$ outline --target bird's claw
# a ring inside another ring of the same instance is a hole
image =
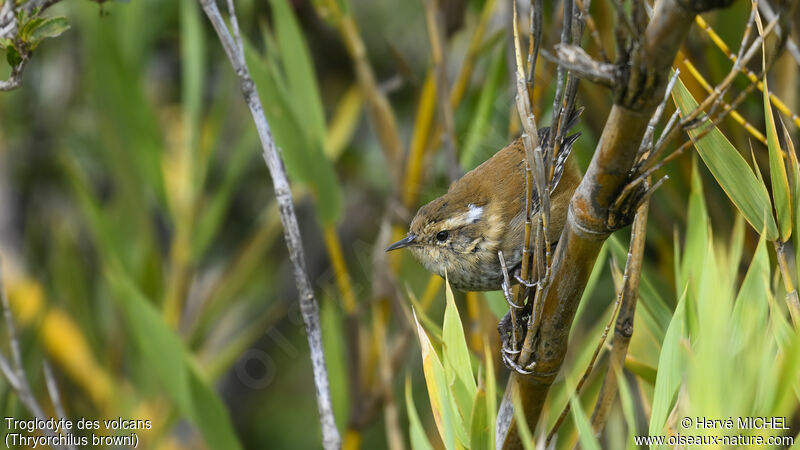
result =
[[[500,354],[502,355],[503,361],[507,368],[512,369],[521,374],[526,375],[533,373],[532,371],[522,367],[518,364],[509,356],[504,352]],[[536,363],[531,363],[534,364]]]
[[[516,355],[522,352],[519,350],[515,350],[508,348],[505,341],[502,344],[502,350],[505,354],[510,355]]]

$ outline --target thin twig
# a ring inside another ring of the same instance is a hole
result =
[[[570,203],[569,214],[553,259],[547,292],[544,301],[544,313],[535,350],[537,366],[534,373],[528,378],[512,372],[509,385],[519,390],[526,423],[530,429],[538,423],[548,392],[564,361],[567,352],[569,332],[581,297],[603,243],[613,229],[609,227],[610,208],[622,189],[630,180],[630,172],[636,160],[638,149],[650,118],[657,107],[669,79],[671,64],[678,50],[688,35],[695,15],[728,5],[728,0],[662,0],[644,33],[635,37],[630,55],[623,55],[621,63],[628,63],[631,73],[616,92],[615,101],[589,166]],[[498,439],[505,448],[521,448],[520,427],[509,415],[508,400],[504,398],[498,420]]]
[[[592,416],[593,429],[598,433],[605,425],[605,420],[616,395],[617,385],[617,379],[615,369],[623,366],[629,342],[633,333],[633,323],[636,305],[638,297],[644,249],[649,202],[645,201],[638,209],[631,231],[631,240],[625,266],[621,294],[621,304],[617,317],[607,371]]]
[[[61,419],[67,419],[67,415],[62,403],[60,393],[53,373],[50,365],[45,359],[43,362],[43,372],[49,396],[54,409],[58,418]],[[62,432],[68,437],[71,436],[71,431],[62,428]],[[70,444],[66,447],[74,450],[75,446]],[[68,442],[72,442],[71,438]]]
[[[578,396],[593,370],[597,359],[600,353],[605,346],[605,342],[609,332],[621,305],[623,291],[620,289],[615,301],[614,307],[611,315],[598,341],[589,363],[583,373],[574,390],[574,397]],[[555,435],[571,409],[571,403],[568,401],[563,409],[556,422],[551,429],[547,436],[545,446],[549,447],[551,440]],[[623,286],[625,283],[625,278],[630,274],[626,273],[623,277]]]
[[[35,418],[45,421],[47,417],[35,397],[29,384],[23,363],[17,334],[9,302],[6,293],[3,275],[3,266],[2,261],[0,257],[0,305],[2,309],[9,341],[9,346],[11,353],[11,362],[0,353],[0,369],[13,389],[17,394],[21,402]],[[57,443],[58,433],[49,427],[44,427],[42,431],[48,436],[54,438]],[[73,445],[60,446],[53,444],[54,448],[74,449]]]
[[[60,418],[66,418],[65,411],[61,402],[60,395],[52,370],[48,362],[44,359],[43,364],[43,371],[47,389],[56,414]]]
[[[670,97],[673,88],[679,76],[680,71],[676,69],[667,86],[663,100],[658,106],[655,112],[648,123],[647,129],[640,145],[639,152],[639,157],[644,156],[647,151],[653,148],[653,143],[655,128],[660,120],[666,105]]]
[[[548,52],[542,51],[543,56],[550,61],[562,67],[575,72],[582,78],[586,79],[592,82],[608,88],[614,86],[617,69],[615,65],[595,60],[588,55],[582,48],[574,45],[567,45],[557,44],[555,47],[556,55],[552,55]]]
[[[532,232],[539,233],[540,226],[547,240],[547,228],[549,217],[549,191],[545,177],[545,162],[537,127],[535,119],[531,111],[530,98],[527,91],[526,77],[522,60],[517,15],[516,2],[514,2],[513,20],[514,45],[516,60],[516,85],[517,89],[516,100],[517,109],[524,131],[522,138],[525,150],[526,190],[526,210],[525,237],[523,245],[523,258],[520,276],[525,280],[530,279],[530,274],[534,273],[528,264]],[[524,350],[531,347],[534,334],[529,322],[525,337],[522,351],[517,360],[518,366],[527,366],[531,353]],[[537,217],[537,228],[533,230],[533,189],[535,185],[539,206]],[[534,260],[542,263],[542,243],[539,239],[534,251]],[[514,302],[519,305],[523,303],[523,297],[526,290],[518,286]],[[535,295],[540,297],[543,290],[546,286],[540,281],[537,286]],[[542,277],[545,271],[537,270],[537,276]],[[555,130],[551,130],[551,136]]]
[[[771,5],[769,0],[758,0],[757,4],[759,11],[764,15],[767,20],[771,21],[777,18],[777,15],[773,9]],[[787,41],[787,49],[797,64],[800,65],[800,49],[790,36]],[[778,29],[780,33],[780,25]]]
[[[280,158],[255,85],[250,75],[244,56],[244,49],[239,36],[233,0],[228,0],[229,15],[235,36],[232,36],[221,15],[215,0],[199,0],[204,11],[213,26],[241,84],[241,92],[250,110],[262,144],[263,155],[271,176],[284,230],[284,235],[293,266],[299,297],[299,302],[309,344],[324,446],[326,450],[338,449],[341,444],[339,433],[334,419],[324,355],[322,345],[319,312],[319,308],[307,274],[300,232],[292,200],[291,191],[283,164]]]
[[[587,27],[589,28],[590,34],[599,52],[603,62],[608,63],[609,60],[607,55],[596,25],[589,11],[589,5],[585,5],[582,0],[576,0],[576,4]],[[587,0],[587,4],[591,2]]]
[[[746,65],[755,54],[765,36],[773,29],[777,22],[773,21],[765,28],[763,36],[756,38],[742,58],[737,60],[723,81],[715,87],[714,91],[707,97],[691,112],[682,118],[681,125],[663,133],[658,144],[646,160],[637,169],[639,176],[624,188],[623,195],[626,194],[669,161],[675,158],[689,147],[708,133],[745,98],[742,94],[730,105],[726,104],[723,111],[711,121],[712,126],[708,126],[697,136],[685,143],[662,160],[660,157],[666,150],[669,143],[682,131],[694,123],[707,108],[715,103],[719,97],[733,81],[742,66]],[[746,91],[752,91],[754,85],[749,85]]]
[[[542,26],[542,11],[543,9],[542,0],[531,0],[530,4],[529,25],[528,71],[527,72],[527,80],[526,85],[529,98],[529,101],[533,106],[534,100],[535,74],[539,51],[541,46]]]

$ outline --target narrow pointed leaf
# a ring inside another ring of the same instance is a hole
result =
[[[280,69],[276,66],[278,58],[261,57],[250,42],[245,41],[245,55],[253,78],[256,85],[276,144],[281,150],[283,160],[292,181],[303,183],[309,187],[316,201],[315,204],[323,225],[337,221],[341,211],[341,189],[332,163],[324,154],[324,129],[319,133],[309,128],[308,119],[302,106],[289,89],[290,83],[285,81]],[[295,74],[287,73],[285,78],[292,78]]]
[[[694,145],[698,153],[717,181],[737,208],[756,231],[761,232],[765,229],[767,240],[774,240],[778,238],[778,230],[772,214],[772,206],[766,187],[758,179],[744,159],[722,133],[716,127]],[[672,93],[676,105],[680,108],[683,115],[687,115],[699,105],[679,79]],[[707,119],[702,126],[687,131],[693,139],[709,126],[713,126]]]
[[[323,145],[325,133],[325,120],[315,73],[310,54],[303,34],[288,0],[269,0],[274,16],[274,27],[289,89],[298,109],[302,114],[304,129],[307,134],[313,137],[314,145]]]
[[[456,306],[451,288],[448,281],[446,284],[446,307],[444,316],[443,333],[443,357],[454,369],[459,381],[464,385],[470,398],[474,397],[476,389],[476,384],[472,372],[470,355],[457,306]]]
[[[416,407],[413,400],[411,380],[409,376],[406,376],[405,383],[405,397],[407,413],[409,421],[409,435],[411,447],[414,450],[433,450],[433,446],[430,444],[419,416],[417,412]]]
[[[681,380],[681,368],[682,362],[680,346],[680,342],[686,334],[685,304],[686,292],[682,295],[666,333],[659,356],[658,369],[653,399],[649,428],[649,434],[654,435],[661,434],[669,414],[672,408],[677,390]]]
[[[786,144],[789,157],[789,163],[790,167],[789,172],[791,174],[792,200],[794,215],[794,239],[795,261],[800,261],[800,227],[800,168],[793,142],[785,125],[783,125],[784,137]],[[800,264],[796,264],[798,276],[798,280],[800,280]]]
[[[487,418],[489,426],[488,437],[490,450],[496,449],[496,432],[497,408],[497,395],[495,374],[491,348],[488,341],[488,338],[484,335],[483,341],[484,351],[486,387],[486,402]]]
[[[517,431],[520,436],[524,450],[534,450],[535,447],[532,432],[528,426],[523,407],[519,389],[515,383],[511,383],[511,395]]]
[[[423,369],[434,419],[443,442],[447,449],[456,449],[454,415],[456,411],[453,410],[444,368],[426,333],[416,318],[416,314],[414,315],[423,361]]]
[[[616,370],[615,376],[617,377],[617,381],[621,406],[622,404],[623,413],[628,429],[628,441],[629,445],[633,445],[633,440],[637,432],[636,411],[634,405],[632,392],[627,380],[621,370]]]
[[[492,107],[496,98],[501,81],[504,81],[504,75],[506,64],[504,48],[499,47],[489,67],[485,82],[482,86],[475,111],[472,116],[461,155],[460,163],[462,167],[469,170],[475,167],[480,161],[479,148],[487,134],[487,129],[492,113]]]
[[[790,197],[789,184],[784,160],[782,156],[768,91],[766,75],[763,80],[763,92],[766,127],[767,144],[769,153],[770,173],[772,184],[773,196],[780,234],[780,240],[785,243],[790,237],[792,230],[792,210]]]
[[[486,401],[486,392],[480,388],[476,390],[476,394],[473,400],[473,408],[471,413],[470,428],[470,450],[488,450],[490,445],[488,441],[493,440],[490,433],[490,425],[487,418]]]
[[[600,445],[595,437],[590,423],[583,410],[583,408],[577,396],[570,395],[571,413],[578,432],[579,441],[581,448],[591,450],[600,450]]]
[[[209,386],[197,369],[184,345],[175,333],[166,324],[151,302],[140,291],[127,275],[122,272],[118,265],[111,263],[106,271],[106,277],[115,293],[114,297],[117,301],[129,323],[128,331],[147,361],[151,362],[152,371],[175,404],[178,410],[193,423],[202,434],[209,448],[224,448],[234,449],[241,448],[224,404],[220,398]]]

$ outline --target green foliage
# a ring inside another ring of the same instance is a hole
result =
[[[406,406],[409,422],[409,432],[411,447],[415,450],[432,450],[433,448],[428,440],[420,418],[418,414],[413,400],[411,380],[409,376],[406,376],[405,383],[405,394]]]
[[[31,50],[35,49],[43,39],[57,37],[69,29],[69,24],[66,18],[62,16],[56,17],[34,17],[22,26],[18,37],[28,44]]]
[[[191,420],[203,434],[206,441],[211,448],[239,449],[241,446],[233,428],[224,405],[197,370],[181,341],[165,324],[161,316],[130,280],[120,270],[115,270],[112,263],[106,276],[129,323],[128,330],[139,349],[162,384],[166,393],[171,396],[181,413]]]
[[[785,243],[791,235],[792,227],[792,211],[790,191],[786,170],[779,142],[772,110],[769,98],[769,91],[767,85],[767,80],[765,75],[763,82],[764,113],[765,113],[767,132],[766,132],[770,163],[769,165],[772,184],[773,200],[775,205],[777,220],[780,231],[780,240]]]
[[[461,166],[470,170],[482,162],[478,149],[487,132],[495,100],[506,70],[504,49],[500,47],[496,51],[489,65],[489,72],[485,83],[478,98],[478,102],[467,129],[467,135],[462,149],[460,162]]]
[[[486,449],[494,447],[494,419],[496,415],[496,391],[492,365],[483,369],[485,373],[492,372],[480,383],[476,380],[459,313],[448,282],[446,289],[446,303],[442,336],[441,359],[421,324],[417,320],[416,325],[423,358],[423,369],[428,390],[430,403],[440,436],[447,449],[460,448]],[[406,393],[412,435],[418,433],[414,426],[416,411],[410,399],[410,388]],[[411,442],[418,441],[425,445],[417,436]],[[487,348],[486,357],[491,361]]]
[[[641,351],[658,353],[657,369],[630,363],[625,368],[637,381],[653,388],[640,390],[643,400],[635,400],[627,378],[622,371],[607,374],[617,378],[622,418],[628,429],[627,443],[633,447],[633,436],[642,434],[637,425],[634,402],[641,401],[651,405],[647,433],[661,436],[677,429],[684,435],[719,434],[720,430],[697,429],[681,430],[680,418],[781,417],[788,416],[798,403],[796,392],[800,389],[800,335],[786,320],[786,309],[779,301],[771,281],[772,269],[767,251],[765,234],[761,236],[741,285],[737,286],[738,267],[743,257],[743,221],[737,220],[730,242],[716,241],[710,225],[702,181],[696,163],[692,172],[688,211],[686,239],[676,261],[678,272],[675,289],[678,296],[674,310],[655,292],[647,269],[642,276],[641,308],[637,310],[637,330],[630,351],[634,358],[641,358]],[[457,437],[466,433],[468,424],[459,421],[459,413],[470,407],[473,412],[470,448],[484,448],[486,436],[474,428],[482,427],[486,410],[494,411],[495,406],[484,402],[489,397],[478,383],[477,394],[468,405],[464,403],[463,385],[466,378],[453,377],[448,373],[461,371],[462,376],[472,380],[471,359],[466,357],[466,339],[460,329],[456,307],[448,288],[442,338],[441,358],[418,323],[425,375],[433,411],[440,435],[448,448],[468,445]],[[576,394],[573,386],[594,348],[587,346],[580,350],[572,365],[565,365],[565,383],[555,383],[550,401],[551,408],[563,401],[570,403],[572,424],[561,429],[558,435],[568,441],[572,432],[582,448],[600,448],[582,401],[595,398],[588,389]],[[534,436],[524,423],[518,391],[512,388],[511,397],[516,421],[525,445],[533,449]],[[612,253],[625,256],[626,250],[617,239],[611,239]],[[760,434],[764,431],[735,429],[730,433],[746,435]],[[548,422],[552,422],[559,409],[544,411]],[[649,329],[659,339],[653,342],[644,337]],[[494,439],[493,429],[487,429],[488,437]],[[660,335],[656,330],[663,325],[664,331]],[[599,327],[588,335],[599,333]]]
[[[800,333],[786,330],[785,310],[777,303],[770,282],[770,268],[763,235],[743,282],[738,290],[734,289],[736,280],[726,268],[729,264],[738,265],[740,254],[729,252],[730,261],[726,260],[725,253],[718,249],[708,228],[701,184],[695,172],[690,204],[689,230],[706,228],[708,234],[705,240],[687,238],[684,251],[683,267],[688,267],[686,282],[675,287],[683,292],[662,345],[649,430],[650,434],[661,434],[666,426],[677,426],[666,420],[676,409],[679,417],[729,417],[779,416],[788,414],[786,384],[798,387],[798,371],[787,377],[786,370],[793,371],[793,355],[800,346]],[[693,434],[719,433],[719,430],[692,429]],[[735,430],[736,433],[749,434],[752,430]],[[792,394],[792,404],[798,399]],[[784,331],[775,334],[776,328]]]
[[[70,26],[66,18],[62,16],[50,17],[44,17],[38,16],[38,10],[34,11],[32,15],[28,15],[25,8],[20,8],[17,15],[17,23],[18,30],[16,35],[13,39],[9,38],[0,39],[0,48],[6,52],[6,59],[8,64],[12,67],[16,66],[22,62],[23,58],[28,58],[31,52],[35,50],[43,39],[58,37],[70,28]]]
[[[341,212],[341,193],[331,161],[323,154],[326,130],[323,111],[314,70],[305,41],[295,17],[286,0],[272,0],[275,38],[264,30],[266,56],[259,56],[252,44],[246,44],[246,58],[255,82],[263,101],[264,111],[270,125],[276,144],[283,150],[282,155],[290,176],[310,187],[317,201],[317,210],[324,225],[335,223]]]
[[[715,126],[707,135],[694,143],[699,154],[720,185],[748,222],[758,231],[764,230],[768,239],[773,241],[779,237],[778,232],[772,212],[772,205],[765,185],[758,178],[730,142]],[[673,97],[683,115],[687,115],[699,105],[679,79],[673,91]],[[694,138],[711,126],[711,122],[706,119],[703,126],[691,129],[687,132]]]

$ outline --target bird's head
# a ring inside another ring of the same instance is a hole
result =
[[[472,260],[477,264],[483,252],[497,244],[495,234],[489,229],[492,225],[493,219],[485,205],[457,201],[449,193],[423,206],[412,220],[408,236],[385,249],[389,251],[407,247],[414,255],[429,271],[444,276],[445,271],[452,273],[457,270],[465,270]]]

